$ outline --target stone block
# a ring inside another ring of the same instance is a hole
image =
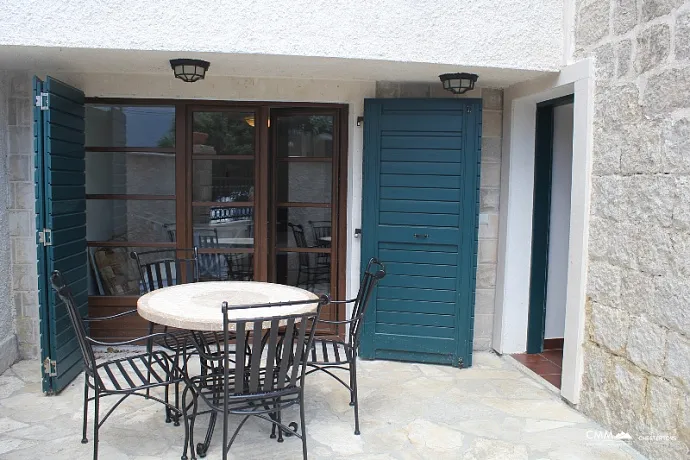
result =
[[[36,264],[35,262],[31,264],[14,264],[13,267],[12,286],[14,290],[21,291],[27,291],[36,290],[38,287],[38,281],[36,269]]]
[[[27,182],[33,180],[33,169],[31,163],[31,157],[27,155],[10,155],[8,163],[8,181],[23,181]]]
[[[651,376],[648,380],[647,405],[645,412],[645,424],[651,434],[677,435],[681,414],[681,392],[664,378]]]
[[[618,307],[620,300],[621,278],[621,269],[604,261],[592,261],[589,265],[588,269],[587,286],[587,293],[590,297],[592,301],[612,307]]]
[[[498,111],[484,110],[482,113],[482,137],[502,137],[502,124],[503,122],[502,111]]]
[[[617,43],[615,48],[616,52],[616,76],[619,78],[626,76],[630,70],[631,66],[632,58],[632,42],[628,38]]]
[[[400,98],[428,98],[430,95],[430,85],[427,83],[420,83],[404,82],[399,84],[400,86]]]
[[[656,323],[681,333],[687,333],[690,329],[690,309],[687,308],[690,303],[690,286],[687,282],[687,278],[683,276],[670,275],[655,277],[654,301],[647,313],[650,319]]]
[[[33,155],[33,129],[29,126],[8,126],[9,140],[9,154],[22,154]]]
[[[655,307],[656,297],[656,289],[655,280],[656,276],[641,272],[637,270],[623,269],[621,273],[620,304],[620,308],[626,311],[630,314],[639,315],[648,312]]]
[[[586,342],[584,346],[584,368],[580,406],[582,411],[608,426],[611,422],[611,414],[608,409],[607,398],[607,381],[609,377],[613,372],[613,366],[612,355],[597,345],[591,342]]]
[[[671,40],[670,29],[667,24],[657,24],[649,27],[639,33],[637,37],[637,46],[635,58],[635,70],[639,73],[643,73],[657,67],[668,59],[670,52],[670,46]]]
[[[674,9],[680,6],[684,3],[684,0],[642,0],[641,16],[643,21],[647,21],[670,13]]]
[[[615,353],[620,354],[624,353],[628,338],[628,334],[630,323],[630,318],[628,314],[622,310],[605,306],[594,302],[592,306],[591,324],[592,328],[592,338],[596,343],[605,347]]]
[[[690,67],[674,68],[665,70],[658,74],[653,78],[648,80],[643,97],[643,102],[646,112],[651,116],[660,116],[665,117],[670,112],[676,109],[686,108],[690,107]]]
[[[35,238],[31,237],[11,237],[12,255],[12,263],[26,264],[35,263],[37,255],[36,254],[36,245]]]
[[[624,34],[633,28],[638,23],[638,12],[636,0],[614,0],[613,5],[613,22],[614,34],[619,35]]]
[[[618,146],[610,146],[616,151],[620,151],[621,157],[621,172],[624,174],[645,174],[662,172],[664,168],[664,161],[659,122],[646,120],[633,124],[619,127],[620,139]]]
[[[12,184],[11,191],[11,198],[13,205],[13,209],[24,210],[31,210],[35,209],[35,195],[34,184],[31,182],[16,182]]]
[[[8,101],[8,125],[21,126],[25,127],[30,126],[33,120],[31,101],[30,97],[23,97],[19,98],[10,98]]]
[[[630,125],[639,121],[642,119],[642,109],[639,99],[640,94],[637,86],[633,83],[627,83],[619,85],[598,83],[596,88],[595,95],[595,120],[605,124],[604,126],[613,126]]]
[[[616,222],[610,219],[601,218],[594,216],[590,219],[589,238],[589,256],[591,260],[605,260],[614,265],[629,268],[637,268],[637,258],[633,246],[632,241],[635,230],[634,225],[626,222]]]
[[[493,332],[493,321],[494,317],[493,314],[475,314],[474,323],[474,337],[491,337]]]
[[[690,276],[690,233],[686,232],[680,232],[671,230],[670,233],[670,240],[673,250],[669,259],[669,276],[677,276],[682,278],[686,278]],[[679,200],[684,199],[681,196]]]
[[[499,230],[498,226],[499,224],[499,218],[498,214],[492,213],[481,214],[486,215],[486,219],[483,223],[480,217],[479,230],[479,238],[498,238],[498,234]]]
[[[607,403],[612,415],[611,425],[617,431],[629,429],[637,424],[645,406],[646,396],[647,379],[644,373],[625,359],[613,357],[613,373],[608,381],[608,398]]]
[[[684,387],[686,393],[690,391],[690,340],[686,337],[675,332],[669,332],[667,340],[668,346],[666,360],[666,366],[665,370],[668,377]]]
[[[663,172],[670,173],[690,173],[690,117],[684,117],[676,120],[669,119],[663,124],[661,137],[663,138],[662,150],[664,161],[664,168]]]
[[[614,47],[611,43],[607,43],[600,46],[594,50],[596,76],[597,80],[608,80],[614,77],[615,73],[616,60],[614,51]]]
[[[495,289],[476,289],[475,302],[475,314],[488,314],[493,315],[495,310]]]
[[[10,236],[19,236],[32,234],[34,230],[34,212],[26,210],[27,211],[11,211],[8,216]]]
[[[480,212],[484,213],[489,212],[493,212],[497,213],[499,210],[499,200],[500,190],[497,188],[485,188],[480,190]]]
[[[480,187],[483,188],[491,187],[495,188],[500,187],[500,163],[481,163],[481,182]]]
[[[399,83],[387,81],[376,81],[376,98],[400,98],[400,87]]]
[[[675,56],[676,60],[683,61],[690,60],[690,11],[681,14],[676,18],[675,29],[675,38],[674,42],[675,46]]]
[[[455,96],[452,93],[444,89],[440,82],[436,82],[429,85],[429,97],[434,98],[451,98]]]
[[[596,0],[582,8],[576,16],[575,35],[577,46],[588,46],[596,43],[609,34],[609,25],[610,3],[608,0]]]
[[[483,109],[496,110],[503,110],[503,89],[486,88],[482,88],[482,93]]]
[[[634,317],[631,322],[627,346],[627,354],[630,360],[641,368],[651,373],[658,375],[663,375],[663,365],[666,352],[666,329],[649,321],[644,317]]]
[[[623,219],[632,222],[644,222],[670,228],[673,221],[673,211],[676,200],[675,196],[676,190],[676,182],[672,176],[633,175],[624,177],[620,179],[621,195],[619,203]]]
[[[494,288],[496,283],[496,264],[478,264],[477,268],[476,279],[476,287],[485,289],[490,288]]]
[[[499,137],[489,137],[487,138],[482,138],[482,145],[481,158],[482,162],[490,163],[497,162],[501,162],[502,146],[502,139]]]
[[[24,96],[30,100],[31,95],[32,85],[30,76],[26,74],[19,73],[11,76],[11,91],[13,96]]]
[[[605,121],[599,121],[595,120],[593,134],[593,158],[592,173],[595,175],[602,175],[620,173],[620,161],[621,153],[617,141],[623,137]]]
[[[480,239],[478,243],[478,263],[497,263],[497,239]]]
[[[622,177],[617,175],[608,175],[604,176],[592,176],[592,185],[590,209],[591,214],[599,217],[609,219],[620,222],[626,219],[624,214],[622,204],[623,200]]]

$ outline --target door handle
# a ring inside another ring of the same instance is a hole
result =
[[[429,235],[427,234],[421,234],[415,233],[412,235],[416,238],[428,238]]]

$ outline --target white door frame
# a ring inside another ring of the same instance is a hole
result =
[[[566,67],[558,74],[519,84],[506,89],[504,93],[504,130],[500,201],[498,263],[493,340],[493,348],[500,353],[517,353],[526,351],[529,302],[529,280],[531,255],[535,136],[537,103],[574,93],[573,160],[567,278],[567,287],[561,395],[574,404],[578,404],[583,370],[583,349],[585,316],[588,234],[591,180],[594,86],[593,62],[587,59]]]

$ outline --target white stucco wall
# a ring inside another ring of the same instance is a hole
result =
[[[0,9],[3,13],[3,26],[0,30],[0,45],[221,53],[308,56],[449,64],[467,66],[541,70],[558,70],[563,60],[563,0],[476,0],[469,2],[450,2],[443,0],[354,0],[334,2],[327,0],[306,0],[243,2],[200,0],[194,2],[146,1],[128,0],[60,2],[0,0]]]
[[[560,338],[564,337],[568,258],[568,249],[570,214],[570,199],[572,179],[573,114],[573,103],[554,108],[554,127],[550,224],[546,307],[545,330],[545,338]]]

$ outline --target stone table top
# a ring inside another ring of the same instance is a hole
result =
[[[149,321],[158,324],[182,329],[204,331],[223,331],[222,302],[227,301],[229,306],[252,305],[267,303],[309,300],[314,300],[313,303],[299,305],[244,309],[228,311],[229,320],[237,320],[255,318],[268,318],[316,311],[319,297],[311,292],[296,287],[271,283],[248,281],[211,281],[185,284],[157,289],[138,298],[137,307],[139,315]],[[247,324],[247,329],[251,328],[252,324]],[[266,328],[271,323],[265,322]]]

